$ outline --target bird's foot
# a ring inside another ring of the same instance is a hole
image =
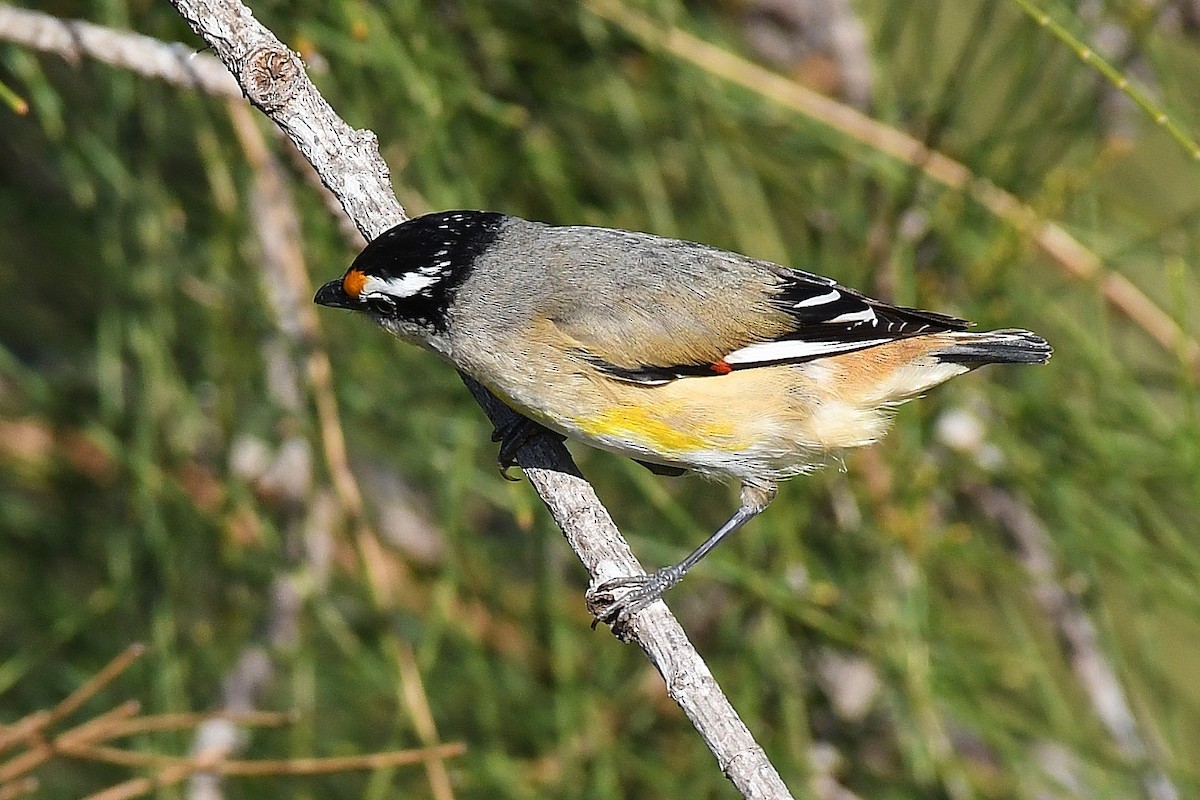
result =
[[[502,425],[496,427],[491,436],[491,441],[500,443],[497,460],[501,475],[506,479],[514,482],[520,480],[508,474],[511,468],[517,466],[516,455],[527,442],[538,436],[545,436],[564,441],[566,437],[543,426],[526,417],[518,415]]]
[[[631,634],[630,624],[635,616],[644,609],[661,598],[664,593],[680,581],[685,572],[676,565],[661,568],[650,574],[621,577],[606,581],[588,590],[586,598],[588,608],[595,618],[592,624],[593,630],[600,621],[610,626],[618,639],[628,642]]]

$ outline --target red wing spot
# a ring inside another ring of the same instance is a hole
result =
[[[357,299],[362,291],[367,281],[367,277],[362,271],[356,270],[350,270],[344,277],[342,282],[343,290],[346,294],[352,298]]]
[[[723,375],[731,373],[733,371],[733,367],[723,359],[711,364],[710,368],[714,374]]]

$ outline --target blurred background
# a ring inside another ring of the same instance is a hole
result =
[[[772,509],[705,561],[667,600],[797,798],[1171,798],[1200,790],[1200,311],[1200,167],[1185,142],[1116,89],[1081,48],[1103,55],[1183,132],[1200,129],[1200,9],[1191,0],[1023,1],[674,0],[258,2],[254,14],[302,56],[322,93],[350,124],[375,131],[405,209],[489,208],[551,222],[618,226],[700,241],[824,274],[886,299],[1042,333],[1057,349],[1048,367],[982,369],[899,409],[891,437],[784,486]],[[249,707],[298,713],[290,727],[247,732],[241,758],[333,757],[460,741],[466,753],[427,765],[311,777],[225,779],[225,797],[696,798],[736,795],[641,653],[590,627],[582,599],[587,577],[527,484],[500,479],[486,421],[451,368],[355,319],[310,306],[312,287],[341,273],[358,248],[300,160],[256,111],[94,60],[39,52],[0,31],[0,686],[0,725],[52,707],[133,642],[148,653],[74,716],[76,722],[135,697],[148,714]],[[675,561],[731,513],[736,488],[654,476],[631,462],[576,446],[577,459],[647,567]],[[38,11],[202,48],[169,4],[147,0],[45,1]],[[60,757],[38,771],[40,797],[80,797],[142,772]],[[198,735],[190,728],[124,740],[137,752],[186,755]],[[157,790],[162,797],[202,797],[195,782]],[[840,104],[823,112],[806,91],[823,93]],[[1047,12],[1064,30],[1038,25],[1030,10]]]

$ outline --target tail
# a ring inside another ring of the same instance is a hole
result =
[[[1052,353],[1052,349],[1045,339],[1029,331],[1018,329],[1005,329],[987,332],[957,332],[950,335],[951,345],[931,353],[941,362],[958,364],[973,369],[987,364],[1002,363],[1017,363],[1036,364],[1047,363]]]

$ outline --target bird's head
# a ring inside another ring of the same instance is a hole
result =
[[[356,258],[343,277],[324,284],[313,298],[317,304],[361,312],[397,336],[435,347],[445,337],[449,310],[458,289],[470,275],[477,257],[495,241],[506,217],[500,213],[462,210],[429,214],[403,222],[372,240]]]

